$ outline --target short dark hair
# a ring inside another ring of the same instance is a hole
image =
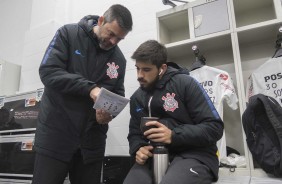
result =
[[[131,57],[133,59],[142,61],[147,62],[151,62],[152,64],[157,66],[158,68],[162,66],[162,64],[166,64],[167,62],[167,51],[166,47],[157,41],[155,40],[148,40],[140,45],[136,50]]]
[[[131,31],[133,23],[131,14],[129,10],[125,7],[124,6],[119,4],[114,4],[116,5],[113,5],[105,12],[103,16],[104,16],[105,23],[110,23],[116,20],[120,27],[125,31]]]

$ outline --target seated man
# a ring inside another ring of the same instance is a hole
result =
[[[149,40],[139,46],[132,56],[132,59],[136,60],[137,76],[141,87],[131,96],[130,107],[130,111],[131,117],[130,121],[128,138],[130,147],[130,154],[135,157],[136,162],[131,169],[124,181],[124,184],[153,184],[152,157],[153,146],[149,142],[164,143],[169,151],[170,159],[170,164],[165,174],[162,179],[161,184],[172,184],[211,183],[218,179],[218,162],[216,142],[222,137],[223,131],[223,123],[221,119],[209,98],[201,86],[196,80],[189,76],[189,72],[174,63],[167,62],[167,52],[165,47],[161,44],[153,40]],[[145,126],[156,126],[143,133],[140,129],[140,123],[141,117],[149,116],[149,111],[151,116],[158,117],[160,121],[148,121]],[[150,112],[148,108],[148,103],[150,104]]]

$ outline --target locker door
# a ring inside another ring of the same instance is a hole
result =
[[[196,37],[205,35],[222,31],[230,29],[228,13],[228,9],[226,0],[217,0],[212,2],[193,7],[192,10],[193,10],[194,22],[195,35]]]

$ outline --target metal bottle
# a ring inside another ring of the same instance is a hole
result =
[[[161,182],[162,178],[165,174],[168,167],[169,161],[169,156],[167,148],[163,145],[155,145],[153,151],[153,162],[154,178],[154,182],[155,184],[159,184]]]
[[[154,184],[158,184],[161,182],[162,178],[165,174],[168,167],[169,161],[169,156],[168,151],[164,144],[162,143],[149,142],[154,146],[153,153],[153,162],[154,180]],[[142,132],[146,131],[146,130],[151,127],[145,127],[145,123],[153,120],[158,121],[158,118],[154,117],[151,117],[151,103],[153,96],[151,96],[148,103],[149,115],[149,117],[142,117],[140,127]]]

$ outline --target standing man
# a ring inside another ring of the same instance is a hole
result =
[[[131,58],[136,60],[137,76],[141,87],[131,96],[130,107],[131,118],[130,121],[128,138],[130,147],[130,154],[135,157],[136,162],[129,172],[123,184],[152,184],[153,180],[152,163],[151,164],[153,147],[149,142],[164,143],[168,148],[170,156],[170,164],[160,184],[209,184],[218,179],[218,162],[216,142],[220,139],[223,133],[223,123],[209,98],[199,83],[188,75],[188,71],[179,67],[176,64],[167,62],[167,52],[164,46],[153,40],[149,40],[139,46]],[[156,126],[152,128],[142,133],[140,129],[140,121],[141,117],[148,116],[148,103],[150,103],[151,111],[152,116],[160,118],[160,120],[147,122],[145,126]]]
[[[126,61],[121,51],[117,45],[132,29],[132,19],[130,11],[124,6],[116,4],[111,6],[102,16],[85,16],[78,24],[69,24],[62,27],[58,30],[47,49],[39,69],[40,77],[45,87],[40,110],[35,138],[35,147],[36,155],[33,179],[33,184],[62,184],[68,173],[72,184],[100,184],[102,162],[104,156],[108,125],[112,118],[110,114],[102,110],[98,110],[92,109],[101,87],[103,87],[117,94],[124,96],[124,78],[126,65]]]

